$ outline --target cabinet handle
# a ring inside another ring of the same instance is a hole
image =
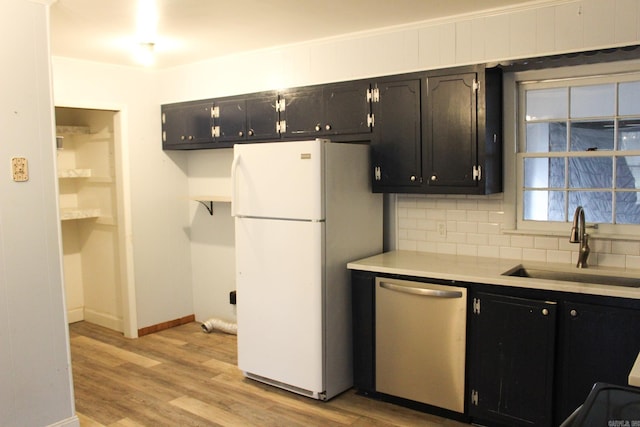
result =
[[[380,282],[380,287],[389,290],[404,293],[423,296],[442,298],[463,298],[463,293],[459,291],[451,291],[428,288],[418,287],[400,286],[387,282]]]
[[[436,175],[432,175],[430,179],[432,180],[430,181],[437,181],[437,177]]]
[[[319,125],[318,123],[315,127],[315,131],[320,131],[321,129],[320,123]]]
[[[413,174],[410,178],[411,181],[414,182],[416,181],[416,176],[414,175]]]
[[[180,140],[184,141],[185,140],[185,136],[183,135],[181,135],[180,138]]]
[[[243,131],[239,131],[238,134],[239,137],[243,137],[244,136],[244,132]]]
[[[188,138],[188,140],[191,140],[189,141],[193,140],[193,136],[190,135]]]
[[[547,308],[543,308],[545,309],[542,309],[542,314],[543,316],[547,316],[549,314],[549,310]]]
[[[248,131],[248,135],[250,136],[253,136],[254,135],[254,131],[255,130],[251,129]]]
[[[332,128],[330,124],[326,124],[325,126],[325,130],[330,131]]]
[[[573,309],[571,310],[570,311],[570,316],[573,317],[577,317],[578,313],[577,310]]]

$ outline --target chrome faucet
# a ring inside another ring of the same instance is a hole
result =
[[[570,243],[579,243],[580,245],[576,268],[588,268],[587,260],[590,252],[588,241],[589,236],[586,232],[585,215],[584,210],[582,206],[578,206],[575,211],[571,231],[570,240],[569,238]]]

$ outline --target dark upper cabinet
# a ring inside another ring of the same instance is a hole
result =
[[[567,301],[563,303],[560,316],[559,350],[556,388],[558,392],[556,410],[556,420],[558,425],[583,403],[595,382],[602,382],[624,386],[628,384],[628,376],[640,349],[640,310],[635,309]]]
[[[325,120],[324,125],[324,131],[325,135],[345,135],[368,134],[372,132],[371,113],[371,90],[369,81],[355,81],[357,82],[335,83],[324,86],[324,96],[323,94]]]
[[[213,121],[214,125],[213,130],[216,140],[220,142],[241,142],[277,139],[279,135],[276,128],[278,113],[276,109],[277,99],[277,93],[273,91],[249,95],[224,98],[214,100]]]
[[[372,108],[373,135],[371,143],[372,153],[372,170],[373,180],[372,187],[374,192],[418,192],[422,185],[421,134],[421,79],[417,77],[412,79],[392,78],[375,81],[373,85]]]
[[[246,103],[244,98],[237,98],[223,99],[214,101],[214,135],[217,140],[223,142],[245,141],[246,137]]]
[[[188,102],[161,106],[162,135],[163,149],[181,149],[194,148],[201,144],[215,141],[212,134],[212,111],[213,105],[211,101],[198,101],[196,102]]]
[[[279,135],[277,128],[277,123],[279,118],[279,114],[276,108],[278,99],[277,91],[269,91],[248,96],[245,100],[246,114],[246,139],[248,142],[278,139]]]
[[[440,72],[431,73],[426,77],[423,92],[423,158],[425,182],[425,192],[442,193],[488,194],[502,191],[502,140],[501,136],[502,96],[501,70],[474,67],[474,69],[462,70],[458,73]]]
[[[469,317],[468,402],[468,414],[482,424],[487,422],[491,425],[518,426],[552,426],[554,362],[554,351],[556,332],[556,318],[557,304],[553,302],[511,297],[480,292],[473,293],[471,313]]]
[[[304,87],[162,106],[163,149],[223,148],[238,143],[275,140],[325,138],[340,142],[367,142],[372,146],[372,191],[383,193],[425,193],[488,194],[502,191],[502,75],[500,69],[488,69],[481,65]]]
[[[283,137],[303,139],[313,137],[322,134],[324,118],[323,103],[323,90],[322,86],[314,86],[291,89],[282,92],[279,97],[280,123],[280,132]]]
[[[424,119],[424,159],[427,184],[430,187],[475,187],[478,168],[477,135],[478,113],[477,90],[478,86],[477,73],[465,73],[440,76],[433,76],[426,79]]]
[[[375,192],[399,193],[488,194],[502,191],[502,75],[500,69],[487,69],[483,66],[471,66],[391,77],[379,80],[374,83],[379,99],[374,99],[372,106],[374,125],[372,144],[373,160],[373,188]]]
[[[338,136],[371,133],[368,120],[370,116],[369,81],[355,81],[291,89],[284,91],[280,94],[280,131],[283,138],[308,138]]]

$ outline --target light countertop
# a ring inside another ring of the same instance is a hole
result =
[[[479,257],[448,255],[408,251],[392,251],[348,263],[348,269],[409,276],[489,284],[536,289],[627,298],[640,299],[640,288],[595,284],[583,282],[574,282],[505,276],[501,274],[519,265],[531,268],[541,268],[573,273],[577,272],[586,274],[637,278],[640,282],[640,270],[593,267],[578,269],[573,265],[521,261]]]
[[[628,382],[628,384],[633,386],[640,387],[640,354],[639,354],[635,362],[629,375]]]

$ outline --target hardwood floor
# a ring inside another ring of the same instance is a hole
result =
[[[244,378],[236,366],[236,336],[219,332],[203,333],[199,324],[194,322],[132,340],[125,338],[117,332],[84,322],[70,324],[70,336],[76,408],[82,426],[340,426],[463,426],[467,425],[356,395],[352,389],[326,402],[321,402],[294,394]]]

